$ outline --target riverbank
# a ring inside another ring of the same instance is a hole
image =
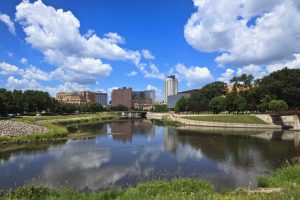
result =
[[[240,115],[219,115],[201,116],[190,116],[184,117],[182,118],[187,119],[199,121],[217,122],[230,123],[235,123],[254,124],[268,124],[256,116],[243,114]]]
[[[5,131],[1,131],[4,133],[10,133],[8,134],[0,134],[0,144],[4,145],[11,144],[18,144],[34,142],[41,142],[59,140],[65,140],[70,136],[70,132],[64,127],[69,124],[80,123],[101,123],[113,121],[119,119],[118,116],[110,113],[101,113],[97,114],[72,115],[62,116],[43,116],[25,117],[17,118],[6,120],[1,120],[1,122],[5,127]]]
[[[237,115],[227,114],[211,115],[213,114],[193,115],[174,114],[160,113],[147,113],[147,119],[153,119],[163,121],[167,120],[169,124],[172,124],[172,120],[174,123],[176,122],[182,126],[189,126],[210,127],[233,128],[238,128],[259,129],[275,129],[282,130],[282,125],[277,125],[271,124],[254,115],[243,114]]]
[[[214,191],[213,186],[207,182],[195,179],[175,179],[171,181],[164,180],[147,182],[138,185],[127,189],[106,190],[99,192],[80,192],[68,189],[62,189],[56,190],[50,189],[45,186],[32,186],[30,185],[20,188],[15,191],[9,190],[6,195],[6,199],[69,199],[78,199],[82,200],[89,199],[122,200],[141,199],[139,200],[150,199],[157,199],[155,200],[168,199],[182,200],[189,199],[237,199],[256,199],[300,199],[300,159],[296,158],[293,163],[291,163],[277,170],[271,175],[258,178],[258,185],[260,188],[254,190],[242,189],[231,191],[226,191],[219,193]]]

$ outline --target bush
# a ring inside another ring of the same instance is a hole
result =
[[[271,101],[270,101],[269,105],[269,109],[273,111],[278,111],[287,110],[288,108],[288,106],[286,102],[282,100],[273,100]]]
[[[116,106],[112,106],[109,108],[111,112],[112,111],[128,111],[128,108],[126,106],[122,105],[118,105]]]
[[[168,110],[167,105],[155,105],[154,108],[153,112],[160,112],[158,113],[168,112]]]
[[[261,112],[267,112],[265,111],[269,110],[269,103],[268,102],[264,102],[258,105],[258,110]]]

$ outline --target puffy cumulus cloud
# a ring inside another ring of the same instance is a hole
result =
[[[227,69],[226,70],[226,71],[220,75],[220,77],[216,80],[221,81],[227,83],[229,83],[232,78],[234,77],[235,73],[235,71],[229,68]]]
[[[200,67],[198,66],[194,67],[190,67],[188,68],[182,64],[177,64],[175,67],[175,69],[178,73],[181,78],[186,80],[187,84],[188,87],[197,86],[207,83],[213,80],[213,76],[212,75],[207,67]]]
[[[300,52],[300,8],[298,0],[270,0],[266,1],[256,0],[238,0],[234,1],[220,0],[194,0],[194,4],[198,9],[190,18],[186,24],[184,32],[187,42],[197,50],[205,52],[219,52],[222,54],[215,59],[220,65],[229,64],[239,66],[246,66],[251,64],[256,65],[267,65],[276,63],[285,60],[291,60],[295,58],[294,55]]]
[[[18,79],[13,76],[9,76],[11,77],[8,77],[6,86],[10,89],[16,89],[23,90],[30,89],[35,90],[39,90],[40,86],[38,82],[35,80],[19,79]]]
[[[5,62],[1,62],[3,63],[0,63],[0,74],[3,75],[18,75],[22,76],[23,79],[30,80],[37,80],[48,81],[52,79],[52,78],[51,74],[48,73],[43,71],[32,65],[25,69],[22,69],[14,65],[9,64]]]
[[[155,59],[155,58],[152,53],[148,50],[144,49],[143,51],[142,49],[142,54],[145,59]]]
[[[80,21],[74,16],[72,12],[54,8],[46,5],[40,0],[33,3],[26,1],[21,2],[16,8],[16,20],[20,22],[26,35],[26,42],[30,44],[33,48],[38,50],[44,54],[45,58],[49,63],[65,69],[80,73],[87,74],[91,76],[108,76],[112,69],[109,64],[105,64],[99,59],[103,58],[113,60],[127,60],[135,63],[139,63],[141,55],[138,51],[130,51],[122,48],[117,44],[124,43],[124,39],[116,33],[108,33],[102,38],[98,37],[91,29],[84,35],[80,35]]]
[[[25,70],[22,75],[23,78],[29,80],[37,80],[48,81],[52,79],[51,75],[50,75],[47,73],[43,71],[32,65],[30,65],[30,67]]]
[[[296,54],[294,55],[295,59],[288,61],[286,61],[274,64],[268,65],[266,67],[266,71],[269,73],[282,69],[285,67],[290,68],[300,68],[300,54]]]
[[[18,67],[14,65],[9,64],[5,62],[1,62],[0,65],[0,74],[5,75],[11,75],[22,74],[23,72],[23,70]]]
[[[138,72],[134,71],[129,72],[131,73],[125,74],[130,77],[135,76],[138,74],[136,73]]]
[[[250,64],[252,65],[245,66],[241,68],[238,68],[237,72],[237,76],[239,76],[243,74],[251,74],[256,78],[262,78],[264,76],[268,75],[268,74],[265,69],[264,67],[256,65]]]
[[[14,35],[16,35],[14,23],[10,18],[8,15],[0,13],[0,21],[1,21],[7,26],[9,31]]]

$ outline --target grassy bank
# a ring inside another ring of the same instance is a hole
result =
[[[43,199],[49,200],[56,199],[75,199],[90,200],[97,199],[110,200],[114,199],[119,200],[129,200],[133,199],[138,200],[150,199],[163,200],[172,199],[177,200],[212,199],[230,199],[255,200],[262,199],[279,200],[300,199],[300,164],[298,162],[292,165],[286,166],[274,172],[272,175],[259,178],[258,184],[267,188],[263,190],[252,190],[241,189],[220,193],[215,192],[212,185],[210,183],[194,179],[175,179],[171,181],[164,180],[158,181],[154,181],[142,183],[134,187],[127,189],[108,190],[99,192],[81,192],[65,189],[53,190],[43,186],[25,186],[15,191],[11,190],[7,192],[6,199],[28,199],[32,200]]]
[[[26,117],[11,119],[20,122],[38,124],[47,128],[48,128],[48,132],[44,133],[37,133],[27,134],[19,136],[14,137],[4,136],[0,136],[0,143],[3,144],[12,144],[10,143],[19,144],[33,142],[39,142],[55,140],[60,140],[67,139],[70,134],[64,126],[69,124],[80,123],[102,123],[117,120],[120,118],[115,115],[108,113],[101,113],[99,114],[90,114],[78,115],[56,116],[52,116]]]
[[[169,126],[176,127],[182,126],[182,123],[175,121],[174,121],[168,118],[170,117],[166,116],[162,116],[162,119],[161,120],[157,120],[161,123],[161,125],[165,126]]]
[[[251,115],[242,114],[240,115],[216,115],[198,116],[192,116],[184,117],[184,118],[192,120],[202,121],[215,122],[233,123],[237,123],[254,124],[267,124],[262,120],[260,119],[255,116]]]

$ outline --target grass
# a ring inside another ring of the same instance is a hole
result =
[[[293,159],[292,163],[289,163],[284,167],[276,171],[270,176],[263,176],[258,178],[258,186],[263,187],[280,187],[285,186],[289,187],[297,185],[300,186],[300,157]]]
[[[142,200],[146,199],[157,200],[166,200],[170,199],[175,200],[213,199],[217,200],[222,199],[235,200],[258,200],[262,199],[271,200],[281,200],[300,199],[300,159],[297,158],[298,162],[275,171],[272,175],[259,178],[258,181],[259,185],[264,184],[261,186],[270,187],[271,193],[265,192],[259,192],[259,190],[250,191],[245,189],[240,189],[233,191],[227,191],[222,193],[218,193],[213,190],[213,187],[210,183],[196,179],[175,179],[171,181],[165,180],[145,182],[133,187],[126,189],[107,190],[98,192],[80,192],[68,189],[62,189],[56,190],[50,189],[44,186],[38,186],[28,185],[14,191],[9,189],[4,198],[13,200],[18,199],[38,200],[39,199],[52,200],[56,199],[63,200],[67,199],[90,200],[98,199],[113,200]],[[280,191],[274,192],[273,187],[280,187]]]
[[[39,122],[43,126],[47,127],[49,131],[45,133],[35,133],[23,135],[15,137],[5,136],[0,136],[0,144],[20,144],[34,142],[40,142],[58,140],[64,140],[68,138],[70,134],[68,130],[64,126],[69,124],[80,123],[99,123],[117,120],[120,118],[115,115],[108,113],[101,113],[99,114],[86,114],[82,115],[52,116],[26,117],[11,119],[19,122],[30,123],[34,124]]]
[[[252,115],[240,114],[242,115],[216,115],[198,116],[192,116],[184,117],[184,118],[192,120],[203,121],[216,122],[233,123],[237,123],[256,124],[265,124],[267,123],[257,117]]]
[[[162,119],[161,120],[157,120],[164,126],[168,126],[177,127],[182,126],[182,123],[175,121],[172,120],[167,117],[169,116],[162,116]]]

